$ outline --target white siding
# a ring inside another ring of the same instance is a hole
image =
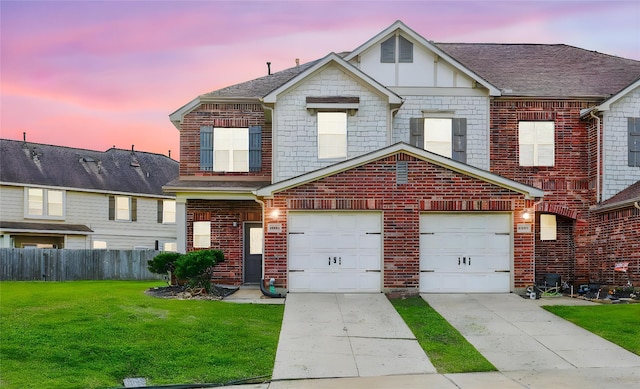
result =
[[[336,66],[331,65],[306,79],[302,83],[278,98],[275,111],[276,117],[274,135],[276,162],[274,169],[274,182],[289,178],[336,163],[336,160],[319,160],[317,154],[317,116],[306,109],[306,96],[342,96],[359,97],[359,109],[354,116],[347,115],[347,158],[355,157],[384,147],[390,144],[387,137],[389,109],[387,99],[374,92]]]
[[[436,58],[434,53],[417,43],[413,41],[413,63],[380,63],[380,44],[376,44],[359,55],[358,60],[352,59],[351,63],[358,67],[364,72],[384,85],[388,87],[471,87],[473,81],[440,58]]]
[[[13,186],[0,186],[0,219],[4,221],[25,222],[33,222],[86,225],[94,231],[87,236],[67,235],[65,248],[74,249],[80,249],[91,248],[92,240],[100,240],[107,241],[108,249],[132,249],[136,246],[155,248],[155,241],[158,240],[161,249],[164,242],[175,242],[177,233],[176,224],[167,224],[157,223],[157,198],[149,198],[137,197],[137,222],[109,221],[109,195],[104,193],[95,193],[72,191],[66,191],[66,216],[64,221],[42,219],[24,218],[24,188]]]
[[[393,138],[393,144],[401,141],[409,143],[410,135],[409,126],[410,118],[423,117],[423,110],[434,111],[446,111],[453,112],[453,118],[467,118],[467,164],[483,169],[489,170],[489,104],[488,97],[482,96],[433,96],[403,96],[406,100],[394,119]]]
[[[628,167],[628,117],[640,117],[640,88],[636,88],[624,97],[612,104],[610,110],[604,112],[603,119],[604,136],[603,143],[603,191],[602,198],[603,202],[629,186],[640,180],[640,167]]]

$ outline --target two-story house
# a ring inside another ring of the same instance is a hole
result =
[[[506,292],[520,290],[548,273],[559,273],[571,282],[591,276],[589,248],[593,240],[591,211],[604,184],[607,159],[597,145],[608,133],[601,117],[606,99],[632,85],[640,74],[640,62],[561,45],[435,44],[398,21],[349,53],[331,53],[321,59],[202,95],[169,115],[180,132],[181,156],[180,177],[164,187],[177,197],[178,251],[215,247],[225,251],[226,262],[217,266],[216,280],[236,284],[275,279],[277,285],[296,292]],[[640,169],[633,167],[624,175],[629,182],[640,180]],[[638,97],[632,94],[630,104],[638,115]]]
[[[105,152],[4,139],[0,139],[0,247],[36,248],[95,249],[137,249],[176,250],[175,197],[162,193],[162,186],[178,176],[178,162],[163,155],[131,150],[111,148]]]

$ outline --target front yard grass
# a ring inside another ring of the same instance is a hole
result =
[[[89,281],[85,282],[0,282],[0,387],[13,388],[95,388],[122,387],[124,377],[145,377],[148,385],[191,383],[220,383],[260,376],[271,376],[284,309],[283,305],[250,305],[201,300],[167,300],[144,295],[144,291],[153,286],[161,286],[161,282],[117,281]]]
[[[640,356],[640,304],[634,304],[599,305],[591,306],[544,306],[543,308],[552,313],[610,341]]]
[[[412,331],[437,371],[442,374],[449,373],[497,371],[497,369],[487,360],[452,326],[419,296],[402,299],[391,299],[390,301]]]

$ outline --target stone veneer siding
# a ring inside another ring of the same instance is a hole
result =
[[[604,179],[603,186],[602,201],[606,200],[638,181],[640,178],[640,167],[628,167],[628,117],[640,118],[640,87],[634,90],[627,95],[611,105],[611,110],[603,112],[603,126],[604,130],[603,147],[603,173]]]
[[[383,212],[383,288],[385,292],[417,292],[419,287],[419,230],[420,214],[424,212],[462,211],[469,212],[512,212],[514,216],[514,230],[517,223],[526,223],[521,218],[522,208],[533,206],[533,201],[525,200],[523,195],[415,158],[401,153],[275,194],[274,198],[266,200],[265,214],[269,215],[273,209],[280,209],[280,216],[277,222],[282,224],[282,233],[265,233],[265,252],[264,257],[265,279],[275,278],[278,286],[287,287],[287,223],[286,210],[375,210]],[[520,289],[532,283],[534,278],[533,249],[533,234],[519,234],[514,231],[513,239],[514,251],[514,287]],[[407,184],[396,184],[395,167],[398,160],[409,161],[409,178]]]
[[[423,113],[424,110],[437,111],[447,111],[453,113],[452,118],[467,118],[467,164],[489,171],[489,97],[467,96],[435,96],[403,96],[405,101],[395,117],[393,127],[393,143],[401,142],[410,143],[410,118],[430,117],[428,113]]]
[[[359,97],[359,108],[354,116],[347,115],[347,159],[380,149],[389,145],[387,132],[389,112],[388,99],[374,92],[336,66],[330,66],[309,77],[302,83],[278,98],[275,109],[275,144],[276,161],[274,182],[290,178],[339,162],[339,160],[319,160],[317,147],[317,116],[306,109],[306,97],[332,97],[336,96]]]

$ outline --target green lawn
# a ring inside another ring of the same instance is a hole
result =
[[[163,285],[159,282],[115,281],[92,281],[59,283],[27,282],[0,282],[0,387],[7,388],[102,388],[123,386],[123,379],[129,377],[145,377],[148,384],[221,383],[251,377],[271,375],[284,308],[280,305],[250,305],[198,300],[170,300],[151,297],[143,293],[148,287]]]
[[[452,373],[473,372],[496,371],[495,367],[488,361],[452,326],[420,297],[412,297],[404,299],[390,299],[391,302],[415,335],[420,344],[436,369],[438,373]]]
[[[599,305],[591,306],[544,306],[543,308],[579,326],[604,338],[636,354],[640,355],[640,304],[634,304]]]

